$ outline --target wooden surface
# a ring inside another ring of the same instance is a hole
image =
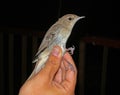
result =
[[[116,48],[120,48],[120,40],[115,40],[110,38],[98,37],[83,37],[82,40],[87,43],[92,43],[94,45],[102,45],[103,46]]]

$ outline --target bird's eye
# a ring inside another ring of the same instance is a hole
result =
[[[71,17],[69,17],[68,20],[70,20],[70,21],[74,19]]]

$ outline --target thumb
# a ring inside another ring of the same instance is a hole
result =
[[[48,80],[52,81],[55,75],[59,68],[62,57],[62,50],[59,46],[55,46],[52,50],[52,52],[51,52],[49,57],[44,68],[41,70],[41,74],[42,72],[46,77],[47,79],[48,77]]]

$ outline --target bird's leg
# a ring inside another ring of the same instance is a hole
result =
[[[74,44],[73,46],[65,50],[67,51],[72,55],[73,55],[75,48]]]

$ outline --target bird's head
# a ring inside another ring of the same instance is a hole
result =
[[[79,20],[85,17],[83,16],[81,16],[81,17],[74,14],[69,14],[65,15],[58,19],[60,20],[58,22],[63,25],[67,28],[70,29],[72,29],[75,23]],[[70,28],[70,27],[71,27],[72,28]]]

